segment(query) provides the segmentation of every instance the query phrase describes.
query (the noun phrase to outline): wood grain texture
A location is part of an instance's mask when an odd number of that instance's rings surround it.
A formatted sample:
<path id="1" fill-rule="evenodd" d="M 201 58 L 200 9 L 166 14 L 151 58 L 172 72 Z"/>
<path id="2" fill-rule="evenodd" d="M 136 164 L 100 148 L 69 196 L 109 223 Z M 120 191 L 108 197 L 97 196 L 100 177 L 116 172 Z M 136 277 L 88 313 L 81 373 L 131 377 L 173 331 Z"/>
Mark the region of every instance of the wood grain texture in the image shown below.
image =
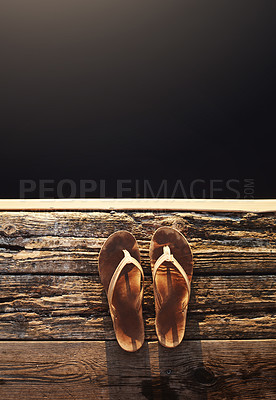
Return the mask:
<path id="1" fill-rule="evenodd" d="M 98 276 L 65 276 L 35 275 L 3 275 L 0 279 L 0 339 L 115 339 L 109 314 L 106 296 Z M 275 292 L 276 286 L 274 276 L 197 276 L 193 278 L 186 333 L 186 338 L 190 339 L 209 338 L 268 338 L 275 337 L 276 327 L 274 315 L 276 301 Z M 144 304 L 143 308 L 146 325 L 146 335 L 148 339 L 156 338 L 154 323 L 154 301 L 151 280 L 147 277 L 145 284 Z"/>
<path id="2" fill-rule="evenodd" d="M 269 214 L 229 213 L 208 213 L 180 212 L 171 213 L 159 212 L 59 212 L 1 212 L 0 217 L 0 272 L 5 274 L 26 273 L 51 274 L 97 274 L 97 260 L 99 251 L 106 238 L 116 230 L 125 229 L 131 231 L 138 240 L 142 258 L 142 264 L 146 274 L 150 274 L 148 251 L 150 239 L 153 233 L 158 227 L 166 225 L 177 228 L 187 237 L 194 253 L 195 265 L 195 274 L 276 274 L 276 222 L 275 213 Z"/>
<path id="3" fill-rule="evenodd" d="M 149 211 L 107 212 L 0 212 L 0 338 L 6 342 L 0 342 L 0 398 L 4 400 L 26 399 L 34 400 L 141 399 L 249 400 L 276 399 L 275 376 L 276 336 L 275 321 L 276 213 L 182 212 Z M 130 354 L 123 351 L 116 342 L 105 294 L 98 277 L 97 262 L 100 248 L 109 235 L 119 229 L 130 230 L 138 240 L 145 277 L 144 316 L 147 341 L 138 353 Z M 184 342 L 175 349 L 164 349 L 155 341 L 154 304 L 148 253 L 152 233 L 160 226 L 171 226 L 181 231 L 187 238 L 193 250 L 195 266 Z"/>
<path id="4" fill-rule="evenodd" d="M 7 400 L 27 399 L 32 400 L 50 399 L 61 400 L 75 399 L 79 400 L 118 399 L 122 400 L 135 399 L 161 400 L 165 399 L 226 400 L 244 400 L 275 399 L 276 393 L 275 372 L 276 340 L 233 341 L 185 341 L 176 349 L 166 349 L 154 342 L 146 342 L 138 352 L 130 354 L 123 351 L 115 342 L 0 342 L 0 398 Z"/>

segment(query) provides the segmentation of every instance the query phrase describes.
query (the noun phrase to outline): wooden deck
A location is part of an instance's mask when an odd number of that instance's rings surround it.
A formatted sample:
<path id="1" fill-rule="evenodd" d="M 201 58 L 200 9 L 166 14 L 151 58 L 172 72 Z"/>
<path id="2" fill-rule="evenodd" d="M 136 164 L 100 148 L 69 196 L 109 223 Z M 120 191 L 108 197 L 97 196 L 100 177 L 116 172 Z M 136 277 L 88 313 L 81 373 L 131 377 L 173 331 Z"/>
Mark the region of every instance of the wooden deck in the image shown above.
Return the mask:
<path id="1" fill-rule="evenodd" d="M 118 209 L 95 211 L 23 211 L 0 211 L 0 400 L 28 400 L 145 399 L 152 400 L 181 399 L 211 400 L 232 399 L 276 399 L 275 275 L 276 271 L 276 213 L 239 211 L 131 210 Z M 108 309 L 106 297 L 98 276 L 97 259 L 100 248 L 110 233 L 124 228 L 134 234 L 139 244 L 145 276 L 144 314 L 146 337 L 145 345 L 136 353 L 130 354 L 123 351 L 116 342 Z M 172 226 L 184 233 L 192 247 L 195 264 L 185 337 L 181 345 L 174 349 L 164 349 L 156 340 L 154 321 L 154 304 L 148 252 L 151 235 L 159 226 Z"/>

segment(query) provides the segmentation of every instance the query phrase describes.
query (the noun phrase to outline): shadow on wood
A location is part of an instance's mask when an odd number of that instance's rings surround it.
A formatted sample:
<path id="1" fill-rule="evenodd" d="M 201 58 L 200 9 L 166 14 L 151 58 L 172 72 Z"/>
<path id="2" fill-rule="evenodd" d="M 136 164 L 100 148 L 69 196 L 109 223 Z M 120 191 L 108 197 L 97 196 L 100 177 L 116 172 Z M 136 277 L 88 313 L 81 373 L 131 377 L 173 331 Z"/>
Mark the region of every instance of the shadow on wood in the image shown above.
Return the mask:
<path id="1" fill-rule="evenodd" d="M 109 399 L 111 400 L 135 398 L 144 398 L 148 400 L 174 400 L 190 398 L 197 400 L 207 400 L 207 387 L 214 383 L 216 380 L 212 372 L 205 368 L 202 352 L 201 341 L 195 341 L 193 344 L 193 353 L 189 352 L 191 342 L 185 340 L 185 336 L 183 342 L 177 347 L 173 349 L 168 349 L 160 345 L 157 341 L 153 342 L 146 341 L 140 350 L 134 353 L 128 353 L 121 349 L 118 344 L 111 341 L 106 341 L 105 346 L 107 371 L 109 392 Z M 179 374 L 179 359 L 174 355 L 182 352 L 182 356 L 192 363 L 184 363 L 185 367 Z M 107 316 L 104 320 L 104 324 L 107 335 L 110 331 L 110 323 L 111 317 Z M 192 335 L 197 337 L 200 336 L 199 327 L 198 323 L 194 323 Z M 103 294 L 102 298 L 103 306 L 107 306 Z M 194 366 L 191 372 L 191 365 Z"/>

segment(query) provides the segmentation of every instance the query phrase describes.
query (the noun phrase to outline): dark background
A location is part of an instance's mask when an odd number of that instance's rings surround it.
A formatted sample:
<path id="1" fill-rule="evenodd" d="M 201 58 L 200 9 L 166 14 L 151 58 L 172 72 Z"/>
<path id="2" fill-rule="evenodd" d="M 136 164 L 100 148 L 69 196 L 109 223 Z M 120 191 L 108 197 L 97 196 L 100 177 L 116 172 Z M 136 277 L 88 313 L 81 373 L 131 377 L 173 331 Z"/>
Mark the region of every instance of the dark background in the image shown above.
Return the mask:
<path id="1" fill-rule="evenodd" d="M 275 198 L 274 166 L 275 152 L 271 140 L 275 133 L 275 94 L 276 2 L 272 0 L 224 0 L 46 0 L 1 0 L 0 12 L 1 84 L 0 98 L 1 102 L 1 175 L 0 198 L 19 197 L 19 179 L 52 179 L 56 183 L 65 178 L 75 180 L 77 187 L 80 179 L 107 180 L 107 196 L 116 197 L 114 182 L 119 179 L 146 180 L 156 189 L 164 178 L 172 185 L 178 178 L 188 187 L 195 178 L 205 180 L 207 187 L 212 179 L 222 179 L 222 190 L 215 197 L 230 197 L 235 194 L 226 189 L 227 180 L 236 179 L 241 187 L 245 178 L 255 179 L 254 198 Z"/>

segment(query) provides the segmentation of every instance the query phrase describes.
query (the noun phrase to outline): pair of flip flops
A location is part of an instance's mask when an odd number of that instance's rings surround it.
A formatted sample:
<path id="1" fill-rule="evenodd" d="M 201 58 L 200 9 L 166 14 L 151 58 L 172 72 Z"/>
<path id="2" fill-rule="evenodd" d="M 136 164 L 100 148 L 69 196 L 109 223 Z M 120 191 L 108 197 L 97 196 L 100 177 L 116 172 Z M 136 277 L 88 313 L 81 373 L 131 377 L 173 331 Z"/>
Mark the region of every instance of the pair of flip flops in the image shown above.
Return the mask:
<path id="1" fill-rule="evenodd" d="M 144 343 L 144 327 L 142 315 L 142 305 L 144 281 L 144 275 L 140 260 L 140 254 L 137 242 L 133 235 L 127 231 L 116 231 L 106 240 L 99 254 L 99 274 L 107 296 L 110 311 L 117 340 L 120 346 L 125 350 L 131 352 L 138 350 Z M 190 293 L 193 268 L 192 252 L 188 243 L 184 236 L 177 230 L 169 227 L 160 227 L 154 234 L 151 241 L 149 250 L 153 280 L 156 315 L 156 331 L 159 341 L 163 346 L 171 348 L 177 346 L 182 340 L 184 336 L 188 304 Z"/>

